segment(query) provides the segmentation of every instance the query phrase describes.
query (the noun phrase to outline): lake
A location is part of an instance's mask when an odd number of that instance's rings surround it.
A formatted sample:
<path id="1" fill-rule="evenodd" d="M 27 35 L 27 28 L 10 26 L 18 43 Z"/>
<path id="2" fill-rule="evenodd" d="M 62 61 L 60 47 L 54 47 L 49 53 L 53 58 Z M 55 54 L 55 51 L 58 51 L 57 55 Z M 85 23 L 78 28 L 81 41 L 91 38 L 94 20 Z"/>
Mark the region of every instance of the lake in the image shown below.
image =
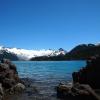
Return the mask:
<path id="1" fill-rule="evenodd" d="M 30 78 L 34 79 L 38 81 L 46 81 L 59 80 L 63 81 L 61 80 L 70 80 L 72 79 L 71 75 L 73 71 L 77 71 L 82 67 L 86 65 L 86 62 L 84 61 L 15 61 L 14 63 L 16 64 L 19 75 L 22 78 Z"/>
<path id="2" fill-rule="evenodd" d="M 56 100 L 54 95 L 56 95 L 55 87 L 61 82 L 72 82 L 72 72 L 77 71 L 82 67 L 83 67 L 87 64 L 86 63 L 85 61 L 14 61 L 15 65 L 16 64 L 19 76 L 22 78 L 30 78 L 34 80 L 33 86 L 34 85 L 39 90 L 39 94 L 37 96 L 38 98 L 41 94 L 44 97 L 46 97 L 53 98 L 49 100 Z M 42 98 L 41 100 L 47 100 Z M 30 99 L 28 98 L 28 100 L 32 100 Z M 37 98 L 36 100 L 38 100 Z"/>

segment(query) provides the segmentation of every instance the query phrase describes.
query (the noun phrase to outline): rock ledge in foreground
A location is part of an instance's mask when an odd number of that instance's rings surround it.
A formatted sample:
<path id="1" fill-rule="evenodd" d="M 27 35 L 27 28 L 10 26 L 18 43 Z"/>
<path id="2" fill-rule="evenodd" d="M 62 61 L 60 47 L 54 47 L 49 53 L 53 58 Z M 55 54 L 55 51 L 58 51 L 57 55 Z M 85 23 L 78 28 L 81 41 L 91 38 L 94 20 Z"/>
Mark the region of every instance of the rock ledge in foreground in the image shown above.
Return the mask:
<path id="1" fill-rule="evenodd" d="M 100 56 L 95 56 L 97 57 L 91 57 L 87 62 L 87 63 L 86 67 L 84 67 L 77 72 L 75 72 L 72 74 L 73 80 L 73 85 L 69 87 L 69 86 L 64 84 L 60 84 L 57 88 L 57 96 L 60 98 L 75 100 L 100 100 L 100 97 L 96 94 L 95 89 L 96 89 L 100 90 L 100 78 L 99 80 L 100 74 Z"/>
<path id="2" fill-rule="evenodd" d="M 24 90 L 25 88 L 25 87 L 21 82 L 20 77 L 19 79 L 18 73 L 16 67 L 10 60 L 6 59 L 2 59 L 1 63 L 0 64 L 0 100 L 2 100 L 4 96 L 6 93 L 13 94 L 17 92 L 20 92 Z"/>

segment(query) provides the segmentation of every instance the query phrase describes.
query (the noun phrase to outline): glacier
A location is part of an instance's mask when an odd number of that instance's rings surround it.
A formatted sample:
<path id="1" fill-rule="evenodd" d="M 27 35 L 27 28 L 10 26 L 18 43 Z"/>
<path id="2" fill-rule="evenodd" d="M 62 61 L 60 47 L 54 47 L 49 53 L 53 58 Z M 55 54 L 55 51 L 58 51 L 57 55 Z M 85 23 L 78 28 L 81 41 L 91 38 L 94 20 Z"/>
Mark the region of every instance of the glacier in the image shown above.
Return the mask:
<path id="1" fill-rule="evenodd" d="M 39 50 L 30 50 L 26 49 L 12 48 L 0 46 L 0 50 L 4 50 L 9 53 L 13 53 L 13 54 L 17 55 L 17 57 L 21 60 L 28 60 L 34 57 L 45 56 L 57 56 L 61 54 L 64 55 L 66 54 L 66 51 L 62 50 L 64 49 L 60 50 L 61 49 L 57 50 L 50 50 L 52 49 L 46 50 L 45 49 Z"/>

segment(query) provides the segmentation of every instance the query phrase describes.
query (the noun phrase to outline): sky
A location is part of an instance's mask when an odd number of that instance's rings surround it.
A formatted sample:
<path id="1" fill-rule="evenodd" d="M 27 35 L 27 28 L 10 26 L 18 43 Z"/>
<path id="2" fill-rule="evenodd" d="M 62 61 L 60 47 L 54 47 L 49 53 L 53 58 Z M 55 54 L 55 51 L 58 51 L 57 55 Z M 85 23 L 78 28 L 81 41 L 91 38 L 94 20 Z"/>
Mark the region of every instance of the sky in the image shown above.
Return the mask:
<path id="1" fill-rule="evenodd" d="M 67 50 L 69 50 L 76 46 L 76 45 L 86 43 L 99 43 L 100 41 L 100 0 L 0 0 L 0 45 L 6 46 L 9 47 L 14 47 L 28 49 L 56 49 L 63 48 Z"/>

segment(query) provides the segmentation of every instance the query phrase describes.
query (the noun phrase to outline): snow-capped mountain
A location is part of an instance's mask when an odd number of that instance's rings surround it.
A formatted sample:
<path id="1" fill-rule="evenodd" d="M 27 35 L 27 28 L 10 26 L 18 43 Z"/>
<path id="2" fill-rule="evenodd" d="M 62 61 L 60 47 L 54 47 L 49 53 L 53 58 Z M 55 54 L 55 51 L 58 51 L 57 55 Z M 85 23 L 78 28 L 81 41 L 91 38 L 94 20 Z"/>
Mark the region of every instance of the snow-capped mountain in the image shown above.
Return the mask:
<path id="1" fill-rule="evenodd" d="M 15 48 L 11 48 L 0 46 L 0 50 L 2 51 L 6 51 L 6 52 L 14 54 L 21 60 L 28 60 L 34 57 L 45 56 L 57 56 L 62 54 L 63 55 L 67 54 L 66 53 L 66 51 L 65 51 L 61 48 L 58 50 L 54 50 L 48 49 L 50 50 L 43 50 L 45 49 L 41 50 L 31 50 L 23 49 Z"/>

